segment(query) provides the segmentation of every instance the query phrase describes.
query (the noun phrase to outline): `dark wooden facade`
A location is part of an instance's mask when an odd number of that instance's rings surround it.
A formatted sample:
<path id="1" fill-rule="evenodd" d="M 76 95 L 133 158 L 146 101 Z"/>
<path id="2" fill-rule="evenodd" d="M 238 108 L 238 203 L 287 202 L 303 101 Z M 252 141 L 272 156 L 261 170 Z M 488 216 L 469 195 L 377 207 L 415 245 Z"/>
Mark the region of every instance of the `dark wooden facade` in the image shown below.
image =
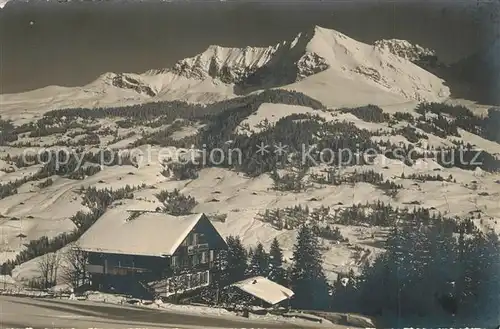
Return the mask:
<path id="1" fill-rule="evenodd" d="M 203 215 L 172 255 L 158 256 L 151 256 L 97 252 L 89 252 L 89 259 L 87 267 L 94 289 L 105 291 L 111 291 L 129 294 L 144 298 L 155 294 L 148 285 L 148 283 L 177 277 L 187 274 L 196 274 L 196 281 L 194 275 L 188 275 L 192 278 L 188 285 L 191 290 L 197 288 L 197 281 L 199 286 L 207 285 L 210 281 L 209 274 L 216 264 L 217 258 L 221 250 L 225 250 L 227 246 L 224 240 L 206 217 Z M 172 287 L 168 288 L 168 282 L 156 289 L 164 290 L 164 296 L 173 292 Z"/>

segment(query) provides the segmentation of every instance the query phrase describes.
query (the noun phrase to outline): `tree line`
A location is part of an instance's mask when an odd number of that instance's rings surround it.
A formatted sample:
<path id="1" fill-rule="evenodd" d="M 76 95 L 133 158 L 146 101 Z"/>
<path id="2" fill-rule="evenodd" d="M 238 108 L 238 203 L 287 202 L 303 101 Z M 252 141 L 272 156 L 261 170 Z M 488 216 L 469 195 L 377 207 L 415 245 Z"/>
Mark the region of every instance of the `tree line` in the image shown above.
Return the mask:
<path id="1" fill-rule="evenodd" d="M 198 203 L 194 197 L 187 195 L 182 194 L 177 188 L 172 191 L 163 190 L 155 195 L 157 198 L 163 205 L 159 210 L 171 215 L 176 216 L 180 216 L 192 214 L 192 210 Z"/>
<path id="2" fill-rule="evenodd" d="M 398 190 L 403 188 L 403 186 L 387 179 L 384 179 L 383 173 L 378 173 L 373 170 L 358 171 L 357 169 L 352 172 L 341 175 L 339 170 L 334 167 L 330 167 L 322 173 L 312 173 L 309 178 L 314 182 L 320 184 L 325 184 L 338 186 L 344 184 L 353 184 L 363 182 L 371 184 L 383 191 L 390 193 L 397 192 Z"/>
<path id="3" fill-rule="evenodd" d="M 252 249 L 246 250 L 238 236 L 229 236 L 227 240 L 228 250 L 219 258 L 218 269 L 214 273 L 214 281 L 198 295 L 197 299 L 206 303 L 215 304 L 237 304 L 246 303 L 251 304 L 254 299 L 244 295 L 230 293 L 232 283 L 256 276 L 263 276 L 282 285 L 289 287 L 294 291 L 295 295 L 291 302 L 293 307 L 305 309 L 322 309 L 329 304 L 329 287 L 322 266 L 323 262 L 318 240 L 310 228 L 303 226 L 299 231 L 293 250 L 292 262 L 286 268 L 282 250 L 277 239 L 273 240 L 268 253 L 260 242 Z"/>
<path id="4" fill-rule="evenodd" d="M 275 229 L 282 230 L 287 230 L 296 229 L 307 223 L 321 227 L 328 227 L 328 225 L 342 225 L 357 226 L 364 225 L 384 227 L 393 227 L 398 223 L 413 223 L 425 226 L 440 223 L 455 232 L 459 232 L 461 228 L 465 229 L 467 233 L 473 233 L 477 229 L 469 217 L 463 219 L 448 217 L 439 212 L 426 208 L 414 206 L 413 209 L 396 207 L 390 204 L 379 200 L 371 203 L 367 202 L 364 204 L 360 203 L 347 206 L 332 208 L 324 205 L 312 209 L 307 206 L 298 205 L 291 207 L 271 209 L 267 209 L 256 214 L 256 219 L 271 224 Z"/>
<path id="5" fill-rule="evenodd" d="M 346 312 L 358 312 L 378 318 L 384 326 L 425 326 L 448 325 L 452 323 L 456 325 L 472 325 L 484 327 L 496 324 L 500 302 L 499 288 L 500 248 L 498 236 L 493 233 L 484 233 L 477 231 L 468 234 L 463 228 L 458 233 L 438 222 L 431 225 L 423 226 L 410 222 L 394 226 L 386 244 L 386 252 L 375 259 L 373 263 L 365 265 L 359 278 L 347 275 L 347 283 L 337 282 L 334 289 L 334 309 Z"/>
<path id="6" fill-rule="evenodd" d="M 360 119 L 368 122 L 387 123 L 391 125 L 401 121 L 406 121 L 415 127 L 421 129 L 425 132 L 431 134 L 444 138 L 451 136 L 460 137 L 458 130 L 460 128 L 466 131 L 477 135 L 491 141 L 500 142 L 500 137 L 498 133 L 500 118 L 500 112 L 498 108 L 493 107 L 488 110 L 488 115 L 483 117 L 476 115 L 469 109 L 462 105 L 455 105 L 433 102 L 424 102 L 419 104 L 415 110 L 418 115 L 416 117 L 407 112 L 397 112 L 391 115 L 383 112 L 381 108 L 375 105 L 370 105 L 349 109 L 341 109 L 345 113 L 351 113 Z M 409 141 L 414 142 L 416 136 L 407 129 Z M 418 138 L 425 138 L 422 133 Z"/>
<path id="7" fill-rule="evenodd" d="M 282 118 L 273 125 L 268 125 L 258 132 L 249 135 L 234 133 L 235 129 L 243 119 L 252 113 L 252 109 L 248 108 L 238 112 L 221 113 L 214 122 L 210 123 L 196 135 L 172 142 L 174 146 L 188 148 L 193 145 L 210 153 L 216 149 L 214 161 L 206 164 L 208 166 L 217 166 L 238 170 L 252 177 L 265 173 L 272 173 L 279 169 L 295 167 L 299 170 L 321 164 L 327 164 L 334 166 L 369 165 L 378 153 L 392 159 L 400 160 L 411 167 L 417 159 L 431 158 L 448 167 L 457 167 L 468 170 L 473 170 L 479 167 L 487 171 L 499 171 L 500 161 L 485 151 L 479 151 L 471 146 L 456 145 L 452 147 L 423 150 L 417 149 L 413 144 L 401 145 L 386 141 L 373 142 L 372 137 L 382 134 L 358 128 L 351 122 L 328 122 L 317 115 L 297 114 Z M 272 151 L 266 153 L 258 152 L 257 145 L 272 145 L 287 145 L 286 153 L 276 154 Z M 404 128 L 403 132 L 411 141 L 417 141 L 425 135 L 416 132 L 415 128 Z M 296 181 L 286 189 L 300 190 L 304 187 Z M 197 168 L 192 164 L 188 164 L 190 172 Z M 238 159 L 234 159 L 234 150 L 238 150 Z M 360 156 L 352 156 L 354 152 Z M 348 149 L 352 152 L 342 152 Z"/>
<path id="8" fill-rule="evenodd" d="M 221 260 L 221 267 L 212 284 L 198 295 L 197 299 L 206 303 L 240 304 L 251 305 L 255 301 L 247 296 L 229 293 L 231 283 L 259 275 L 267 277 L 292 289 L 296 296 L 290 301 L 293 308 L 301 309 L 359 313 L 374 317 L 379 325 L 397 327 L 413 325 L 447 325 L 451 323 L 458 325 L 477 325 L 482 327 L 493 324 L 497 318 L 500 302 L 498 291 L 500 287 L 500 243 L 495 233 L 485 233 L 475 230 L 468 233 L 463 225 L 457 231 L 445 223 L 437 221 L 426 226 L 414 221 L 400 223 L 392 228 L 385 246 L 386 251 L 378 256 L 371 262 L 365 262 L 360 275 L 355 275 L 353 271 L 341 273 L 335 282 L 329 284 L 323 271 L 319 240 L 310 227 L 303 225 L 299 229 L 291 263 L 284 267 L 278 241 L 274 240 L 268 254 L 260 243 L 254 249 L 246 250 L 238 237 L 228 237 L 228 252 Z"/>

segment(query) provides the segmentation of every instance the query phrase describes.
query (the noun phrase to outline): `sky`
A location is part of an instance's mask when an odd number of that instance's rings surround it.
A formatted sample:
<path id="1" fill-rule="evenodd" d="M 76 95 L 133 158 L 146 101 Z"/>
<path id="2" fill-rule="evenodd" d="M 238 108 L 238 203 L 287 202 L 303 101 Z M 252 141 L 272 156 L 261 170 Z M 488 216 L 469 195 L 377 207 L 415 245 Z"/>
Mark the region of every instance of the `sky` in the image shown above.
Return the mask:
<path id="1" fill-rule="evenodd" d="M 226 46 L 266 46 L 291 38 L 302 30 L 314 25 L 335 29 L 357 40 L 370 43 L 380 38 L 400 38 L 435 49 L 441 59 L 447 62 L 454 62 L 477 51 L 491 43 L 494 36 L 489 9 L 485 5 L 477 6 L 475 0 L 454 2 L 406 1 L 391 2 L 347 1 L 305 3 L 284 1 L 267 3 L 218 3 L 210 1 L 206 3 L 159 3 L 121 4 L 106 2 L 99 3 L 21 2 L 12 2 L 0 10 L 0 93 L 14 93 L 40 88 L 49 85 L 77 86 L 89 83 L 105 72 L 143 72 L 150 69 L 170 67 L 177 60 L 200 53 L 211 44 Z"/>

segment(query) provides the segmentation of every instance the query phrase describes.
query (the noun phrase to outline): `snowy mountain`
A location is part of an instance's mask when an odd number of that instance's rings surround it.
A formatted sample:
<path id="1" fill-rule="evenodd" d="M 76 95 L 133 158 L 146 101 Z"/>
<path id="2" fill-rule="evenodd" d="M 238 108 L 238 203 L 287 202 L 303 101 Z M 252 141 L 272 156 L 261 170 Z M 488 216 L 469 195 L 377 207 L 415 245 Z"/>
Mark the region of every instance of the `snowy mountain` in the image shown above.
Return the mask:
<path id="1" fill-rule="evenodd" d="M 315 52 L 307 49 L 308 44 L 314 37 L 315 31 L 307 33 L 301 33 L 293 40 L 280 43 L 276 45 L 264 48 L 253 47 L 237 48 L 228 48 L 217 46 L 210 46 L 206 51 L 191 58 L 184 59 L 178 62 L 172 68 L 159 72 L 169 72 L 183 76 L 202 80 L 210 78 L 218 80 L 226 84 L 234 84 L 242 89 L 249 88 L 264 88 L 270 85 L 277 86 L 292 83 L 325 70 L 330 67 L 326 60 Z"/>
<path id="2" fill-rule="evenodd" d="M 179 61 L 174 67 L 160 72 L 170 72 L 182 76 L 201 80 L 208 79 L 218 80 L 226 84 L 234 84 L 239 94 L 250 89 L 255 89 L 280 86 L 295 83 L 318 73 L 328 71 L 328 74 L 347 77 L 398 95 L 408 99 L 419 100 L 434 100 L 448 96 L 448 91 L 440 80 L 414 66 L 410 62 L 425 55 L 433 55 L 432 51 L 413 45 L 403 40 L 391 40 L 378 42 L 373 46 L 367 45 L 350 38 L 339 32 L 316 26 L 310 30 L 299 34 L 295 39 L 265 48 L 246 47 L 242 49 L 211 46 L 204 52 L 194 57 Z"/>
<path id="3" fill-rule="evenodd" d="M 107 72 L 87 85 L 74 88 L 51 86 L 23 93 L 0 95 L 0 265 L 11 270 L 12 282 L 28 284 L 39 276 L 39 256 L 65 245 L 68 233 L 90 228 L 104 236 L 109 233 L 107 224 L 129 219 L 129 210 L 155 210 L 164 206 L 165 201 L 194 213 L 205 213 L 224 237 L 238 235 L 246 249 L 261 243 L 267 251 L 276 237 L 282 249 L 286 266 L 291 265 L 298 227 L 303 224 L 311 225 L 320 240 L 324 271 L 330 283 L 351 271 L 358 272 L 385 251 L 385 244 L 394 224 L 401 220 L 435 221 L 439 217 L 457 225 L 463 221 L 483 232 L 500 231 L 500 197 L 498 113 L 488 108 L 450 98 L 445 82 L 417 64 L 436 55 L 430 50 L 402 40 L 381 40 L 372 45 L 359 42 L 337 31 L 314 27 L 289 40 L 267 47 L 232 48 L 211 46 L 201 53 L 181 60 L 168 68 L 150 70 L 142 74 Z M 448 162 L 448 153 L 468 144 L 484 153 L 480 164 Z M 30 160 L 38 152 L 54 148 L 66 150 L 76 157 L 59 166 Z M 337 166 L 327 161 L 345 149 L 354 151 L 351 163 Z M 320 162 L 299 168 L 293 167 L 310 144 L 314 150 L 310 155 Z M 208 165 L 201 167 L 184 163 L 196 154 L 205 154 Z M 228 150 L 227 163 L 215 164 L 218 152 L 213 150 Z M 373 163 L 356 160 L 358 152 L 374 155 Z M 128 150 L 143 161 L 134 165 L 128 157 L 121 158 Z M 270 143 L 259 156 L 259 142 Z M 278 158 L 282 141 L 287 156 Z M 45 236 L 50 239 L 50 251 L 46 248 Z"/>
<path id="4" fill-rule="evenodd" d="M 427 54 L 431 52 L 400 40 L 385 41 L 370 45 L 355 40 L 339 32 L 316 26 L 299 34 L 293 39 L 268 47 L 227 48 L 219 46 L 210 46 L 203 53 L 179 61 L 170 68 L 151 70 L 142 74 L 122 73 L 106 73 L 87 86 L 65 89 L 64 93 L 52 94 L 36 91 L 15 95 L 3 95 L 2 104 L 8 109 L 19 105 L 18 100 L 20 96 L 26 111 L 79 106 L 84 107 L 107 106 L 111 104 L 130 104 L 166 100 L 181 100 L 207 103 L 234 97 L 269 88 L 279 88 L 297 90 L 313 97 L 331 107 L 339 107 L 372 104 L 383 105 L 413 101 L 439 101 L 449 97 L 449 90 L 442 80 L 411 62 L 416 54 Z"/>
<path id="5" fill-rule="evenodd" d="M 251 90 L 293 84 L 322 72 L 329 75 L 348 79 L 395 94 L 408 100 L 435 100 L 447 97 L 449 92 L 441 80 L 412 64 L 411 61 L 418 56 L 433 54 L 430 50 L 399 40 L 379 42 L 372 46 L 359 42 L 339 32 L 316 26 L 310 30 L 299 34 L 295 39 L 265 48 L 247 47 L 242 49 L 211 46 L 204 52 L 194 57 L 182 60 L 175 64 L 173 68 L 149 73 L 172 73 L 188 78 L 200 80 L 211 79 L 235 86 L 235 94 L 245 93 Z"/>
<path id="6" fill-rule="evenodd" d="M 0 9 L 4 8 L 5 6 L 10 0 L 0 0 Z"/>
<path id="7" fill-rule="evenodd" d="M 387 50 L 394 54 L 398 56 L 406 59 L 412 62 L 418 61 L 423 59 L 426 57 L 436 56 L 435 51 L 421 46 L 417 44 L 414 45 L 406 40 L 396 39 L 381 39 L 383 40 L 378 40 L 373 44 L 377 48 Z"/>

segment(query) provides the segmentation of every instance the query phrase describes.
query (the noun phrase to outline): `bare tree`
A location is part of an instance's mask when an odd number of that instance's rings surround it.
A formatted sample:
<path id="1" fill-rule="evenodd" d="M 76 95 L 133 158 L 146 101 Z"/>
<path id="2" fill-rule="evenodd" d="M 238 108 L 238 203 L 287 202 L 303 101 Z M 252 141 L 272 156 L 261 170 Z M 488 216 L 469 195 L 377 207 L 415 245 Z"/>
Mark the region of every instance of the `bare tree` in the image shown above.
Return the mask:
<path id="1" fill-rule="evenodd" d="M 81 249 L 80 245 L 78 243 L 74 243 L 68 250 L 63 257 L 62 275 L 61 276 L 63 282 L 69 285 L 73 288 L 77 288 L 86 283 L 88 277 L 86 269 L 86 266 L 88 262 L 88 253 Z"/>
<path id="2" fill-rule="evenodd" d="M 38 263 L 38 270 L 40 274 L 40 280 L 41 286 L 45 289 L 49 288 L 56 285 L 57 272 L 59 267 L 60 261 L 60 255 L 56 252 L 50 253 L 44 255 L 39 258 Z"/>

